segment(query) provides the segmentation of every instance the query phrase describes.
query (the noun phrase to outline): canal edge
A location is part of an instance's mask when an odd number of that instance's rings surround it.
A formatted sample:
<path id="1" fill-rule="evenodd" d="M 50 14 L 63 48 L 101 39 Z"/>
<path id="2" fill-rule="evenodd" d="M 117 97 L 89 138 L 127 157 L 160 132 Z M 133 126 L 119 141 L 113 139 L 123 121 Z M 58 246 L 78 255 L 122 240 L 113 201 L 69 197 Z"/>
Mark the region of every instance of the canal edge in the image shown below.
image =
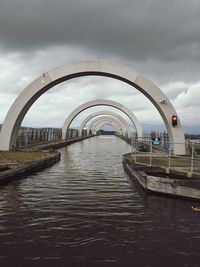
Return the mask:
<path id="1" fill-rule="evenodd" d="M 124 154 L 122 160 L 123 166 L 125 170 L 134 182 L 135 180 L 145 192 L 144 193 L 161 195 L 176 198 L 200 201 L 200 181 L 199 177 L 195 178 L 182 177 L 182 181 L 177 175 L 177 178 L 167 178 L 160 175 L 157 176 L 149 174 L 148 173 L 149 170 L 153 172 L 158 172 L 168 175 L 167 169 L 162 167 L 156 166 L 151 166 L 143 165 L 143 166 L 135 164 L 126 156 L 130 154 Z M 180 172 L 180 176 L 182 176 L 183 172 Z"/>
<path id="2" fill-rule="evenodd" d="M 26 178 L 26 176 L 31 175 L 51 166 L 55 164 L 59 161 L 60 161 L 61 155 L 60 153 L 53 149 L 56 149 L 73 144 L 77 142 L 79 142 L 94 136 L 90 135 L 92 136 L 88 136 L 76 138 L 64 141 L 65 142 L 57 142 L 50 144 L 45 144 L 41 146 L 38 146 L 27 149 L 21 150 L 23 151 L 27 151 L 31 152 L 38 151 L 44 151 L 49 154 L 48 156 L 43 159 L 42 159 L 20 164 L 14 168 L 11 168 L 0 172 L 0 186 L 11 182 L 15 180 Z"/>

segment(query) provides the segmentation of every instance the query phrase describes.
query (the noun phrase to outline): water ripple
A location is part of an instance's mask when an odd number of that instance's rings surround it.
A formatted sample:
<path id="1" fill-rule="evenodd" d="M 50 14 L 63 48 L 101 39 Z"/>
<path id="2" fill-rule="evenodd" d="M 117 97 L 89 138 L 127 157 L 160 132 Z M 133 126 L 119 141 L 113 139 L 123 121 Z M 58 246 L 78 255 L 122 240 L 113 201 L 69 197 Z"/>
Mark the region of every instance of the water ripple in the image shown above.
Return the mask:
<path id="1" fill-rule="evenodd" d="M 61 161 L 50 168 L 21 180 L 16 181 L 0 188 L 0 265 L 5 266 L 30 266 L 116 266 L 160 266 L 162 260 L 162 266 L 199 266 L 199 259 L 200 219 L 199 214 L 192 212 L 191 207 L 193 203 L 176 199 L 171 199 L 163 197 L 145 195 L 138 185 L 131 182 L 123 170 L 122 163 L 122 154 L 130 151 L 129 145 L 116 137 L 93 137 L 59 150 L 62 155 Z"/>

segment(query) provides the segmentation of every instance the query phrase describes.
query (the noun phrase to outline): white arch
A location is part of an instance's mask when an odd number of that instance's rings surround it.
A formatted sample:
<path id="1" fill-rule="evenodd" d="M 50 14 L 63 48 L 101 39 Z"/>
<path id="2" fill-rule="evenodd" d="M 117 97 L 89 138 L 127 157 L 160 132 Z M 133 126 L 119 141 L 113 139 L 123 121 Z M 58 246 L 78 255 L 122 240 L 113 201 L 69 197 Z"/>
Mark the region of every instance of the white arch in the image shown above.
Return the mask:
<path id="1" fill-rule="evenodd" d="M 122 130 L 122 135 L 124 135 L 125 136 L 127 128 L 126 127 L 123 123 L 124 122 L 122 122 L 116 118 L 111 116 L 101 116 L 99 117 L 95 118 L 97 119 L 92 120 L 88 128 L 88 129 L 93 131 L 94 130 L 93 128 L 95 124 L 101 121 L 106 120 L 108 121 L 117 123 Z"/>
<path id="2" fill-rule="evenodd" d="M 107 118 L 108 119 L 116 119 L 117 122 L 120 122 L 122 130 L 123 130 L 123 134 L 125 137 L 127 132 L 129 138 L 131 136 L 130 129 L 126 121 L 124 119 L 124 121 L 120 119 L 117 117 L 112 116 L 108 114 L 105 114 L 108 116 L 97 116 L 97 118 L 91 121 L 91 122 L 88 126 L 88 130 L 87 128 L 88 133 L 89 133 L 95 123 L 96 122 L 100 120 L 101 119 Z"/>
<path id="3" fill-rule="evenodd" d="M 124 125 L 126 125 L 128 138 L 129 137 L 131 137 L 131 133 L 130 128 L 128 125 L 128 124 L 125 119 L 121 116 L 111 111 L 103 110 L 102 111 L 98 111 L 91 114 L 87 117 L 84 119 L 79 128 L 79 136 L 81 136 L 82 132 L 83 129 L 88 122 L 95 117 L 102 115 L 107 115 L 112 116 L 117 118 L 122 122 L 123 122 Z M 89 134 L 89 129 L 87 126 L 87 134 Z"/>
<path id="4" fill-rule="evenodd" d="M 91 107 L 98 106 L 102 106 L 102 105 L 114 107 L 123 112 L 129 117 L 136 129 L 136 132 L 138 137 L 142 137 L 142 130 L 141 126 L 139 122 L 133 113 L 128 108 L 121 104 L 115 101 L 104 99 L 98 99 L 90 101 L 84 103 L 77 108 L 71 112 L 65 121 L 63 126 L 62 129 L 62 138 L 64 141 L 67 137 L 67 131 L 72 121 L 73 121 L 75 117 L 83 111 Z"/>
<path id="5" fill-rule="evenodd" d="M 150 100 L 159 112 L 166 126 L 170 139 L 174 143 L 180 143 L 178 144 L 174 144 L 173 151 L 176 154 L 185 154 L 185 145 L 182 144 L 185 140 L 179 117 L 177 126 L 173 127 L 171 123 L 171 118 L 173 114 L 177 115 L 176 111 L 164 93 L 153 83 L 131 68 L 123 65 L 115 64 L 105 61 L 83 61 L 81 62 L 73 63 L 56 68 L 47 72 L 35 80 L 22 91 L 13 104 L 8 112 L 0 133 L 0 150 L 8 150 L 15 144 L 18 130 L 25 115 L 35 101 L 45 92 L 54 86 L 62 82 L 76 77 L 92 75 L 105 76 L 117 79 L 125 82 L 135 87 Z"/>
<path id="6" fill-rule="evenodd" d="M 102 127 L 106 125 L 109 125 L 115 128 L 117 132 L 121 135 L 122 134 L 122 130 L 121 126 L 117 123 L 111 120 L 110 120 L 104 119 L 106 120 L 99 120 L 98 123 L 97 121 L 95 125 L 93 125 L 93 129 L 92 130 L 93 134 L 94 134 Z"/>

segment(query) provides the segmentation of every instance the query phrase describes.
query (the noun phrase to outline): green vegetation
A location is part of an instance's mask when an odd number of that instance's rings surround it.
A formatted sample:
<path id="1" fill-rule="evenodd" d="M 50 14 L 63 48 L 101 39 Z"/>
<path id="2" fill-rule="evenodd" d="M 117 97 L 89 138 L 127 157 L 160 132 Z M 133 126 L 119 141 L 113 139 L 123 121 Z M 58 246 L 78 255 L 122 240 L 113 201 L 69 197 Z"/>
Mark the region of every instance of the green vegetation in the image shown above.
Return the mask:
<path id="1" fill-rule="evenodd" d="M 0 163 L 20 163 L 34 161 L 43 159 L 49 156 L 49 153 L 45 152 L 38 151 L 30 152 L 14 151 L 16 152 L 8 151 L 0 151 Z"/>

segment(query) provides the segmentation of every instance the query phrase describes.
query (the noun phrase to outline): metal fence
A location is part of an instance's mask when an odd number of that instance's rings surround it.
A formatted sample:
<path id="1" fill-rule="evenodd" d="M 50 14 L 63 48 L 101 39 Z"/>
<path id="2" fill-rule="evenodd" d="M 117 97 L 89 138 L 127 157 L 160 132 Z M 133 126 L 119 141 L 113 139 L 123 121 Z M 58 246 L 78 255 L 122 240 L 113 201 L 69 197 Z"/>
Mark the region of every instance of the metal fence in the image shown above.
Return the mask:
<path id="1" fill-rule="evenodd" d="M 60 128 L 35 128 L 21 127 L 19 130 L 16 142 L 16 149 L 21 149 L 30 147 L 44 143 L 53 142 L 57 142 L 62 140 L 62 129 Z M 67 132 L 67 139 L 78 137 L 78 131 L 77 129 L 73 129 L 69 128 Z"/>
<path id="2" fill-rule="evenodd" d="M 136 139 L 131 139 L 131 153 L 134 160 L 136 162 L 144 164 L 148 164 L 150 166 L 154 165 L 167 167 L 168 169 L 175 168 L 193 173 L 195 172 L 200 173 L 200 141 L 195 141 L 188 140 L 184 143 L 186 150 L 186 155 L 173 155 L 173 148 L 175 143 L 164 141 L 155 140 L 151 140 L 145 139 L 146 140 Z"/>
<path id="3" fill-rule="evenodd" d="M 16 142 L 16 148 L 18 149 L 30 147 L 38 144 L 50 142 L 53 142 L 61 140 L 62 134 L 62 130 L 59 128 L 33 128 L 21 127 L 18 133 L 17 139 Z"/>

